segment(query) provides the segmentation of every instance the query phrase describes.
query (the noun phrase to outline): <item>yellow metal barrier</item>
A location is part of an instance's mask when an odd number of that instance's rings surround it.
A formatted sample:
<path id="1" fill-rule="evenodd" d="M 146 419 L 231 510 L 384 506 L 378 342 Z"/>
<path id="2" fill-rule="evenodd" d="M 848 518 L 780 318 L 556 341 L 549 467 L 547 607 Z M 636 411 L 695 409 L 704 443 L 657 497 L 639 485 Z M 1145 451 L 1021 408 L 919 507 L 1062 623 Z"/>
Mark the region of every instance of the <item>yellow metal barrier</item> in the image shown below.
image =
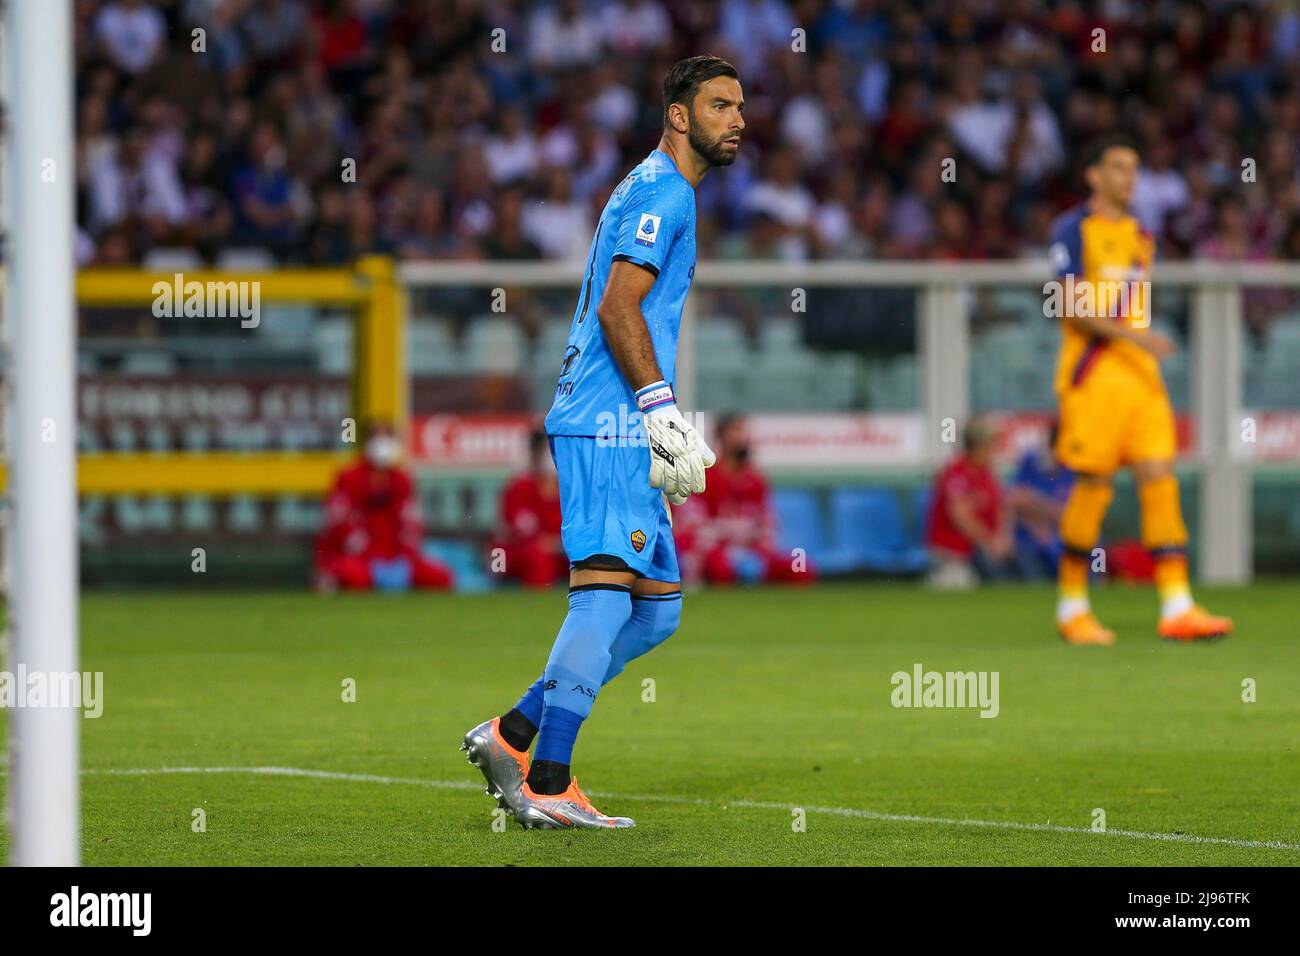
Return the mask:
<path id="1" fill-rule="evenodd" d="M 244 273 L 209 271 L 156 272 L 130 269 L 90 268 L 78 272 L 77 283 L 77 304 L 103 307 L 149 305 L 156 298 L 155 285 L 161 283 L 172 286 L 178 273 L 185 283 L 197 283 L 206 287 L 209 283 L 257 282 L 262 303 L 317 303 L 363 307 L 370 297 L 368 281 L 359 278 L 361 262 L 357 271 L 329 268 Z"/>
<path id="2" fill-rule="evenodd" d="M 209 452 L 205 453 L 133 453 L 83 454 L 78 460 L 78 487 L 83 494 L 202 494 L 220 497 L 241 494 L 320 494 L 328 490 L 333 475 L 354 457 L 347 453 L 318 452 L 276 453 Z"/>
<path id="3" fill-rule="evenodd" d="M 408 416 L 408 386 L 405 361 L 405 298 L 393 262 L 383 256 L 359 259 L 354 269 L 296 269 L 249 273 L 210 271 L 182 272 L 183 281 L 204 283 L 257 282 L 260 302 L 346 306 L 357 310 L 357 328 L 353 388 L 356 421 L 381 420 L 393 422 L 401 433 Z M 322 494 L 336 472 L 354 456 L 344 452 L 224 452 L 88 453 L 78 457 L 78 490 L 85 495 L 149 494 L 200 494 L 218 496 L 245 494 Z M 148 306 L 156 299 L 155 284 L 174 285 L 176 272 L 94 268 L 80 271 L 77 278 L 77 303 L 103 307 Z M 6 486 L 6 469 L 0 463 L 0 491 Z"/>

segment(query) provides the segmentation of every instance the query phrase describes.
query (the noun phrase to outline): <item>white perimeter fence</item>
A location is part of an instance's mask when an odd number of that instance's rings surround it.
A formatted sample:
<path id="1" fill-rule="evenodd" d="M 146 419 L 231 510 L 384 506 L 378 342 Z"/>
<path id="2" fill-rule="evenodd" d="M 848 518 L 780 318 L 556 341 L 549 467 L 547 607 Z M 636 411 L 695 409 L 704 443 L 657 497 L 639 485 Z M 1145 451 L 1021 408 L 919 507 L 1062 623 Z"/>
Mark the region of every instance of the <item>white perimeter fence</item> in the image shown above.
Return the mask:
<path id="1" fill-rule="evenodd" d="M 1199 534 L 1200 578 L 1213 582 L 1241 582 L 1251 579 L 1251 477 L 1255 466 L 1242 443 L 1243 426 L 1242 291 L 1250 288 L 1300 289 L 1300 264 L 1158 263 L 1150 279 L 1158 305 L 1161 289 L 1182 288 L 1190 295 L 1191 374 L 1191 413 L 1195 422 L 1195 447 L 1188 463 L 1200 476 Z M 700 262 L 693 280 L 693 289 L 729 287 L 773 289 L 847 288 L 910 287 L 917 289 L 917 360 L 920 373 L 920 414 L 926 424 L 925 453 L 916 464 L 935 465 L 952 451 L 941 439 L 940 425 L 946 418 L 962 423 L 970 413 L 971 341 L 968 293 L 981 287 L 1039 287 L 1054 278 L 1046 261 L 974 262 Z M 569 287 L 576 291 L 583 278 L 582 263 L 406 263 L 399 274 L 408 290 L 439 288 Z M 696 390 L 696 297 L 691 295 L 683 321 L 677 372 L 679 399 L 687 409 Z"/>

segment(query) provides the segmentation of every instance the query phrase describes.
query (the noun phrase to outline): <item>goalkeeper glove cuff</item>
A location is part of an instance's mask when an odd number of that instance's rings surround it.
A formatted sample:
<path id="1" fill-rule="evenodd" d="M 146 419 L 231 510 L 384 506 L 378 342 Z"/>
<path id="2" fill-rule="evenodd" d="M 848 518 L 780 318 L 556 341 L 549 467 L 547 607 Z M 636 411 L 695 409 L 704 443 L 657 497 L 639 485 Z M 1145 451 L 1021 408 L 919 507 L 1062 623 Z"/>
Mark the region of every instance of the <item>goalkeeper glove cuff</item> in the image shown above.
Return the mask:
<path id="1" fill-rule="evenodd" d="M 638 409 L 643 413 L 671 404 L 675 404 L 675 397 L 673 387 L 666 382 L 661 380 L 643 387 L 635 393 Z"/>

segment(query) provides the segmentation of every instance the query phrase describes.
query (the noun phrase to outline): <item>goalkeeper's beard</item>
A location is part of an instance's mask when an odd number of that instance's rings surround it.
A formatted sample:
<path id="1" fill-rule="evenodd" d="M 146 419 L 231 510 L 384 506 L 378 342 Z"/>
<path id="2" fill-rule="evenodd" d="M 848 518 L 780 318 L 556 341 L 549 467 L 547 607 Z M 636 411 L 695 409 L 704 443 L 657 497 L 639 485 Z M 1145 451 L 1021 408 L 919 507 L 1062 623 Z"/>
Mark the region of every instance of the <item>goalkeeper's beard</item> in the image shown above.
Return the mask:
<path id="1" fill-rule="evenodd" d="M 724 140 L 735 134 L 727 133 L 710 142 L 707 138 L 703 128 L 697 122 L 693 111 L 688 114 L 688 141 L 693 150 L 698 154 L 712 167 L 729 166 L 734 162 L 739 150 L 728 152 L 721 146 Z"/>

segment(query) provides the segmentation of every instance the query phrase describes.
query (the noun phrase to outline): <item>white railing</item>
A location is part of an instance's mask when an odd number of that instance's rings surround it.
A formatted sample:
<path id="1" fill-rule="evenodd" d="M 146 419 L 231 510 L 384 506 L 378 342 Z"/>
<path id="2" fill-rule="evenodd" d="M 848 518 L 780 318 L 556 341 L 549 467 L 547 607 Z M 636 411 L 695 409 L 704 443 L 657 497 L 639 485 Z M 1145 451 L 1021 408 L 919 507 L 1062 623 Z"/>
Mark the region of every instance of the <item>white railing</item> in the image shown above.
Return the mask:
<path id="1" fill-rule="evenodd" d="M 1251 464 L 1238 452 L 1243 411 L 1241 289 L 1246 288 L 1300 288 L 1300 263 L 1257 263 L 1241 264 L 1189 261 L 1157 264 L 1150 279 L 1154 288 L 1182 287 L 1191 290 L 1192 410 L 1196 423 L 1196 447 L 1191 463 L 1202 475 L 1199 514 L 1199 572 L 1202 580 L 1226 583 L 1247 581 L 1251 576 Z M 694 288 L 747 287 L 785 288 L 911 286 L 919 289 L 917 355 L 921 377 L 920 411 L 927 425 L 930 463 L 939 461 L 947 448 L 940 440 L 940 423 L 947 418 L 962 422 L 970 412 L 970 330 L 963 292 L 975 287 L 1041 285 L 1054 277 L 1045 259 L 997 262 L 887 261 L 823 261 L 807 263 L 752 261 L 707 261 L 699 263 L 693 282 Z M 582 262 L 502 263 L 422 263 L 403 263 L 399 275 L 407 289 L 442 287 L 577 287 L 582 278 Z M 695 311 L 689 299 L 678 352 L 678 389 L 686 406 L 695 392 Z"/>

